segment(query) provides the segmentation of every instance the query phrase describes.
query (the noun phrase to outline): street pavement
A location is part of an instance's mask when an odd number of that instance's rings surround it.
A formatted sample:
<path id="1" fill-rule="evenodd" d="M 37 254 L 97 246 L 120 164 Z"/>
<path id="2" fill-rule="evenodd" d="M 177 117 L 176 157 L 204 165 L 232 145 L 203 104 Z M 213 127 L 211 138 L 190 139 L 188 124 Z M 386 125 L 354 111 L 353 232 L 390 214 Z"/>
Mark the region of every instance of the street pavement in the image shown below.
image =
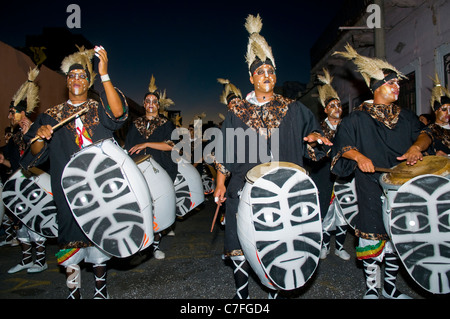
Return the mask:
<path id="1" fill-rule="evenodd" d="M 210 300 L 230 301 L 235 292 L 232 270 L 228 262 L 222 259 L 224 232 L 223 228 L 218 222 L 211 233 L 211 226 L 215 209 L 214 202 L 210 194 L 200 208 L 191 212 L 182 220 L 177 220 L 174 227 L 175 236 L 163 236 L 160 247 L 165 253 L 165 259 L 156 260 L 149 250 L 125 259 L 113 258 L 108 265 L 108 290 L 112 300 L 155 300 L 150 305 L 166 305 L 168 300 L 189 301 L 193 303 Z M 334 236 L 332 237 L 331 252 L 326 259 L 321 260 L 314 275 L 303 287 L 293 291 L 285 291 L 280 295 L 287 300 L 360 300 L 365 291 L 364 275 L 361 263 L 355 259 L 355 250 L 356 238 L 350 231 L 347 236 L 345 246 L 352 259 L 345 261 L 334 255 Z M 0 298 L 3 305 L 7 299 L 23 300 L 44 299 L 65 299 L 68 294 L 64 271 L 57 264 L 55 256 L 58 247 L 53 239 L 47 242 L 47 262 L 49 267 L 46 271 L 31 275 L 24 271 L 8 275 L 7 270 L 22 260 L 20 247 L 0 246 Z M 436 300 L 449 299 L 448 296 L 430 294 L 417 285 L 402 268 L 397 281 L 397 286 L 401 291 L 417 300 Z M 81 278 L 83 299 L 92 299 L 94 292 L 94 276 L 88 263 L 82 267 Z M 262 285 L 253 273 L 249 281 L 250 300 L 267 300 L 269 290 Z"/>

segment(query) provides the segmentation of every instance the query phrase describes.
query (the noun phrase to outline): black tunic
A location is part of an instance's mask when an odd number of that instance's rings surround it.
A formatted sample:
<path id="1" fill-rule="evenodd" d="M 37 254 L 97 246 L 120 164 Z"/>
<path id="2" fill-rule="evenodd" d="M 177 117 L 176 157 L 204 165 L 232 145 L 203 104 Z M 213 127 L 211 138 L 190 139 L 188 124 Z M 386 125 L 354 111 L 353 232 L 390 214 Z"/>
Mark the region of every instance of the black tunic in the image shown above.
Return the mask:
<path id="1" fill-rule="evenodd" d="M 175 125 L 169 120 L 163 116 L 161 115 L 149 120 L 144 116 L 137 119 L 130 126 L 125 143 L 125 149 L 130 150 L 134 145 L 150 142 L 165 142 L 169 144 L 173 143 L 171 140 L 172 133 L 175 129 Z M 173 182 L 174 182 L 178 172 L 177 163 L 172 160 L 170 151 L 163 151 L 151 148 L 146 148 L 144 152 L 142 150 L 138 155 L 133 154 L 132 157 L 145 154 L 150 155 L 168 173 Z"/>
<path id="2" fill-rule="evenodd" d="M 34 157 L 28 149 L 21 160 L 21 166 L 25 168 L 38 165 L 48 159 L 50 162 L 51 185 L 54 199 L 58 210 L 57 214 L 58 230 L 58 242 L 61 248 L 79 248 L 91 245 L 91 243 L 79 226 L 73 216 L 70 208 L 66 200 L 61 184 L 61 180 L 62 174 L 66 165 L 74 154 L 80 150 L 79 146 L 76 143 L 76 133 L 74 121 L 71 122 L 55 130 L 52 137 L 49 141 L 45 141 L 45 145 L 42 151 Z M 80 117 L 91 138 L 94 143 L 101 140 L 113 137 L 113 132 L 121 127 L 127 118 L 128 114 L 128 107 L 124 96 L 119 91 L 124 111 L 124 115 L 118 119 L 115 118 L 107 104 L 106 96 L 102 94 L 101 103 L 90 99 L 84 104 L 78 107 L 71 105 L 66 102 L 49 109 L 44 113 L 40 114 L 23 139 L 27 142 L 35 136 L 38 129 L 43 125 L 54 125 L 85 107 L 89 105 L 89 111 Z"/>
<path id="3" fill-rule="evenodd" d="M 371 160 L 376 167 L 390 168 L 400 163 L 396 158 L 404 154 L 416 140 L 421 130 L 421 124 L 416 115 L 409 110 L 393 106 L 392 111 L 387 110 L 381 106 L 377 112 L 370 102 L 365 102 L 359 109 L 355 110 L 343 119 L 337 130 L 332 149 L 332 172 L 338 176 L 346 177 L 355 172 L 355 183 L 358 201 L 359 212 L 355 221 L 355 234 L 362 238 L 375 240 L 388 239 L 382 217 L 382 203 L 380 198 L 383 194 L 383 189 L 379 182 L 380 173 L 364 173 L 359 170 L 355 161 L 341 157 L 344 152 L 351 150 L 356 150 Z"/>
<path id="4" fill-rule="evenodd" d="M 278 129 L 279 135 L 278 160 L 293 163 L 303 167 L 303 158 L 319 159 L 326 154 L 322 148 L 313 149 L 302 139 L 313 132 L 322 132 L 319 124 L 311 111 L 299 101 L 290 100 L 279 95 L 275 95 L 274 99 L 260 107 L 244 100 L 228 110 L 227 115 L 222 125 L 223 145 L 223 156 L 221 162 L 219 156 L 215 159 L 221 163 L 216 166 L 222 173 L 231 174 L 227 189 L 226 202 L 225 253 L 231 255 L 241 249 L 237 235 L 236 216 L 239 199 L 238 192 L 244 187 L 246 173 L 254 167 L 269 160 L 256 156 L 256 161 L 254 156 L 259 154 L 260 149 L 259 142 L 253 144 L 250 138 L 246 140 L 245 146 L 238 147 L 238 139 L 234 138 L 234 148 L 230 148 L 230 136 L 227 136 L 227 128 L 236 133 L 236 129 L 246 130 L 250 127 L 253 132 L 259 132 L 259 128 Z M 268 134 L 267 145 L 268 155 L 270 150 L 272 135 Z M 264 140 L 265 137 L 258 134 L 259 138 Z M 274 154 L 278 150 L 271 150 Z"/>

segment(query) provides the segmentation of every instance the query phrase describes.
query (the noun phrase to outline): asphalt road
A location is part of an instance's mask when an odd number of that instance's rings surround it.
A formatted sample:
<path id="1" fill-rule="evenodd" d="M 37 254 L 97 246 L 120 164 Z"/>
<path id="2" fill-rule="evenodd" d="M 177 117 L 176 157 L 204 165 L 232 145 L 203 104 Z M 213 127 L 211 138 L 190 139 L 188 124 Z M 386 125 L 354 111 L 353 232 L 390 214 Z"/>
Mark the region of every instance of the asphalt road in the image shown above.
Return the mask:
<path id="1" fill-rule="evenodd" d="M 174 228 L 176 236 L 163 236 L 160 249 L 165 252 L 166 258 L 158 261 L 148 252 L 123 259 L 113 258 L 108 265 L 108 290 L 112 300 L 149 300 L 151 305 L 166 305 L 172 311 L 179 311 L 188 301 L 190 305 L 206 302 L 230 302 L 235 293 L 232 270 L 228 263 L 222 259 L 224 231 L 218 223 L 210 232 L 215 207 L 210 195 L 201 208 L 190 213 L 182 220 L 177 220 Z M 351 232 L 347 236 L 345 246 L 351 257 L 350 261 L 345 261 L 334 255 L 334 237 L 332 237 L 331 252 L 326 259 L 321 260 L 315 273 L 305 286 L 296 290 L 283 292 L 282 296 L 291 302 L 295 301 L 308 300 L 308 304 L 315 304 L 320 300 L 360 300 L 366 290 L 362 265 L 355 258 L 355 249 L 356 239 Z M 42 300 L 65 299 L 68 294 L 64 272 L 57 264 L 55 256 L 57 249 L 56 243 L 51 239 L 47 244 L 47 262 L 49 267 L 46 271 L 35 274 L 29 274 L 25 271 L 8 275 L 7 270 L 22 260 L 20 247 L 0 246 L 0 297 L 2 304 L 9 300 Z M 436 300 L 440 302 L 450 296 L 435 295 L 428 293 L 415 283 L 403 269 L 398 277 L 397 285 L 400 290 L 417 300 Z M 89 264 L 82 267 L 82 295 L 84 299 L 91 299 L 94 293 L 94 277 Z M 260 284 L 256 276 L 252 276 L 249 285 L 251 300 L 267 300 L 269 290 Z M 169 305 L 167 300 L 176 301 Z M 279 310 L 284 310 L 284 305 Z"/>

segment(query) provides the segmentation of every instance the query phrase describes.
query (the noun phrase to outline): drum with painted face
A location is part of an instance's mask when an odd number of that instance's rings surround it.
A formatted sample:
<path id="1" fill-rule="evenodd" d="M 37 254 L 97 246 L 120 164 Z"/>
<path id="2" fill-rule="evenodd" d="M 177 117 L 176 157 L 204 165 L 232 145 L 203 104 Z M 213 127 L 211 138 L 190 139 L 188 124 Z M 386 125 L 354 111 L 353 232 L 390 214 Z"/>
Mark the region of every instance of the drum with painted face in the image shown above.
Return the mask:
<path id="1" fill-rule="evenodd" d="M 385 196 L 383 199 L 383 221 L 387 232 L 390 236 L 390 227 L 391 217 L 390 215 L 392 203 L 400 187 L 413 178 L 417 176 L 428 174 L 447 177 L 450 176 L 450 160 L 448 157 L 438 156 L 424 156 L 422 161 L 418 161 L 415 165 L 407 165 L 405 161 L 391 168 L 393 172 L 382 174 L 379 180 L 384 192 Z"/>
<path id="2" fill-rule="evenodd" d="M 4 222 L 3 221 L 4 216 L 5 208 L 4 204 L 0 203 L 0 223 Z M 3 184 L 4 183 L 0 182 L 0 195 L 3 199 L 2 193 L 3 191 Z"/>
<path id="3" fill-rule="evenodd" d="M 424 289 L 434 294 L 450 294 L 450 282 L 449 278 L 450 264 L 450 181 L 447 177 L 429 174 L 425 174 L 413 178 L 400 187 L 390 202 L 390 213 L 389 230 L 392 242 L 410 276 Z"/>
<path id="4" fill-rule="evenodd" d="M 154 222 L 154 232 L 160 232 L 170 227 L 175 222 L 176 216 L 176 199 L 174 186 L 173 182 L 167 172 L 149 155 L 141 155 L 143 156 L 138 156 L 133 159 L 144 176 L 151 194 L 152 199 Z M 147 247 L 143 247 L 144 250 Z"/>
<path id="5" fill-rule="evenodd" d="M 290 290 L 302 287 L 311 277 L 318 264 L 322 238 L 322 228 L 317 188 L 311 178 L 307 176 L 304 169 L 294 164 L 285 162 L 274 162 L 258 165 L 248 172 L 246 177 L 247 181 L 242 191 L 237 216 L 237 226 L 238 236 L 245 256 L 263 284 L 272 289 Z"/>
<path id="6" fill-rule="evenodd" d="M 178 163 L 178 173 L 174 184 L 176 196 L 176 215 L 180 217 L 185 215 L 199 205 L 204 202 L 204 195 L 203 184 L 201 176 L 194 166 L 190 163 L 182 159 Z"/>
<path id="7" fill-rule="evenodd" d="M 28 171 L 21 169 L 18 170 L 8 179 L 3 188 L 2 195 L 3 203 L 21 222 L 33 231 L 45 237 L 54 238 L 58 237 L 58 227 L 56 219 L 57 208 L 53 199 L 49 174 L 37 168 L 33 168 Z"/>
<path id="8" fill-rule="evenodd" d="M 68 203 L 76 220 L 88 238 L 98 247 L 113 256 L 120 257 L 127 257 L 139 251 L 142 246 L 147 246 L 153 242 L 153 216 L 151 195 L 145 179 L 141 171 L 127 153 L 112 139 L 105 139 L 86 147 L 74 154 L 65 167 L 62 177 L 61 184 Z"/>
<path id="9" fill-rule="evenodd" d="M 354 174 L 346 178 L 337 178 L 334 184 L 334 189 L 335 197 L 337 201 L 337 209 L 343 217 L 349 226 L 350 225 L 355 230 L 355 219 L 358 214 L 358 204 L 355 183 Z"/>
<path id="10" fill-rule="evenodd" d="M 209 165 L 205 163 L 204 162 L 201 176 L 203 184 L 204 190 L 204 195 L 208 195 L 213 193 L 215 189 L 215 170 Z"/>

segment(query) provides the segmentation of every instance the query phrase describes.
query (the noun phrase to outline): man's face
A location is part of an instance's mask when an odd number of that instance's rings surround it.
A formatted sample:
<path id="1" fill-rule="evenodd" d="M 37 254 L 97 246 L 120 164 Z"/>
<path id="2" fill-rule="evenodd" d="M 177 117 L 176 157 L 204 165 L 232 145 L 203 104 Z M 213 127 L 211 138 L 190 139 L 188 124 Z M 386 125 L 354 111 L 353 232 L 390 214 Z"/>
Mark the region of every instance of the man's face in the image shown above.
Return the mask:
<path id="1" fill-rule="evenodd" d="M 9 118 L 10 124 L 13 128 L 14 127 L 19 123 L 22 117 L 22 114 L 17 112 L 16 111 L 14 108 L 10 108 L 8 115 L 8 120 Z"/>
<path id="2" fill-rule="evenodd" d="M 450 117 L 450 104 L 443 104 L 439 109 L 435 111 L 436 119 L 436 123 L 441 125 L 445 125 L 449 123 Z"/>
<path id="3" fill-rule="evenodd" d="M 147 113 L 154 113 L 158 111 L 159 107 L 159 102 L 156 96 L 150 94 L 145 98 L 144 103 L 144 107 Z"/>
<path id="4" fill-rule="evenodd" d="M 69 90 L 69 92 L 75 96 L 79 96 L 85 94 L 89 88 L 89 84 L 87 75 L 85 71 L 85 70 L 80 69 L 76 69 L 69 72 L 67 76 L 67 86 Z"/>
<path id="5" fill-rule="evenodd" d="M 254 85 L 254 89 L 259 92 L 264 93 L 272 92 L 275 86 L 276 82 L 276 77 L 274 68 L 269 65 L 265 64 L 256 69 L 250 78 L 250 82 Z"/>
<path id="6" fill-rule="evenodd" d="M 342 108 L 339 100 L 332 100 L 332 101 L 328 103 L 324 110 L 327 115 L 330 119 L 335 119 L 337 120 L 341 118 L 342 114 Z"/>
<path id="7" fill-rule="evenodd" d="M 398 100 L 398 98 L 400 90 L 399 80 L 395 78 L 390 80 L 381 86 L 376 90 L 375 89 L 375 94 L 377 94 L 382 98 L 388 103 L 392 103 Z"/>

